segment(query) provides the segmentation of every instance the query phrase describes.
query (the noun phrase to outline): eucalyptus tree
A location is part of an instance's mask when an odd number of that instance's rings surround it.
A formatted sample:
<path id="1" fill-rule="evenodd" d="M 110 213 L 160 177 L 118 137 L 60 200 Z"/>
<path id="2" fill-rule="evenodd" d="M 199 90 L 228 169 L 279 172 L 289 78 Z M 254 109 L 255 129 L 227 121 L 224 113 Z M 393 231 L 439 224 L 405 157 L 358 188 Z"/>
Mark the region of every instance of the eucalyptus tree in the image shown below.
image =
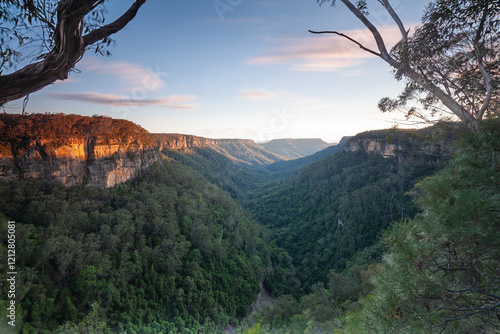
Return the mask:
<path id="1" fill-rule="evenodd" d="M 43 88 L 57 80 L 65 80 L 86 51 L 92 49 L 97 53 L 110 54 L 105 48 L 112 42 L 110 36 L 124 28 L 135 16 L 146 0 L 136 0 L 119 18 L 108 24 L 104 24 L 106 13 L 103 0 L 0 0 L 0 105 L 26 96 Z M 29 63 L 17 70 L 17 65 Z"/>
<path id="2" fill-rule="evenodd" d="M 392 67 L 397 80 L 406 80 L 406 85 L 402 93 L 395 99 L 382 98 L 379 103 L 379 107 L 382 111 L 405 110 L 407 117 L 415 116 L 428 117 L 425 115 L 446 112 L 454 114 L 470 129 L 476 129 L 480 120 L 500 113 L 500 0 L 436 0 L 429 3 L 425 10 L 421 25 L 411 34 L 402 21 L 388 0 L 377 0 L 398 27 L 402 39 L 389 51 L 382 35 L 369 15 L 369 8 L 366 0 L 355 1 L 340 0 L 370 32 L 376 43 L 377 49 L 372 49 L 347 35 L 337 31 L 309 31 L 313 33 L 330 33 L 344 37 L 364 50 L 382 59 Z M 334 6 L 337 0 L 317 0 L 320 5 L 326 2 Z"/>

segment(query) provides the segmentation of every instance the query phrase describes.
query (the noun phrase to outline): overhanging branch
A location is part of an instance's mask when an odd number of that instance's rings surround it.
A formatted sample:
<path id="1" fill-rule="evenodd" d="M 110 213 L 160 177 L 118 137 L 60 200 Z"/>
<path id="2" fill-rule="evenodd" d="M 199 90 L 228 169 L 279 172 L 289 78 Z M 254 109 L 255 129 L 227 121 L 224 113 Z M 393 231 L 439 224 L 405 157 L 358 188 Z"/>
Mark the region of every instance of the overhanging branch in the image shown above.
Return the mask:
<path id="1" fill-rule="evenodd" d="M 345 38 L 359 46 L 362 49 L 376 56 L 381 57 L 381 54 L 374 51 L 366 47 L 357 41 L 350 37 L 342 33 L 335 31 L 317 31 L 307 30 L 311 33 L 316 34 L 327 34 L 325 33 L 331 34 L 335 34 Z"/>
<path id="2" fill-rule="evenodd" d="M 102 4 L 103 0 L 83 0 L 79 1 L 59 1 L 57 8 L 57 24 L 55 28 L 54 43 L 53 47 L 42 60 L 26 66 L 10 74 L 0 77 L 0 105 L 24 97 L 53 83 L 57 80 L 67 79 L 70 72 L 85 53 L 87 47 L 115 33 L 123 28 L 135 17 L 137 12 L 147 0 L 136 0 L 132 5 L 120 18 L 109 24 L 95 30 L 83 37 L 84 18 L 97 6 Z"/>

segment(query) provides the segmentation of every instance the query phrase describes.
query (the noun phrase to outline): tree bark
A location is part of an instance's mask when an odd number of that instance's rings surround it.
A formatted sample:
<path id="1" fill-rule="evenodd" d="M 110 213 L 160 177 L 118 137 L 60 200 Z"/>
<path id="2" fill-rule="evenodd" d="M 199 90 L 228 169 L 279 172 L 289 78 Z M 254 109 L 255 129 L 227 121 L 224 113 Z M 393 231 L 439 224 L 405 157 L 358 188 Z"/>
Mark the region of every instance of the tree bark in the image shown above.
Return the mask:
<path id="1" fill-rule="evenodd" d="M 72 1 L 60 0 L 57 9 L 57 24 L 55 28 L 54 46 L 42 60 L 24 67 L 10 74 L 0 77 L 0 105 L 22 98 L 47 86 L 58 80 L 64 80 L 68 78 L 69 73 L 83 56 L 87 47 L 117 32 L 127 25 L 136 15 L 140 8 L 147 0 L 136 0 L 132 5 L 120 18 L 109 24 L 94 30 L 83 36 L 84 26 L 84 17 L 99 5 L 103 3 L 103 0 L 88 0 Z"/>

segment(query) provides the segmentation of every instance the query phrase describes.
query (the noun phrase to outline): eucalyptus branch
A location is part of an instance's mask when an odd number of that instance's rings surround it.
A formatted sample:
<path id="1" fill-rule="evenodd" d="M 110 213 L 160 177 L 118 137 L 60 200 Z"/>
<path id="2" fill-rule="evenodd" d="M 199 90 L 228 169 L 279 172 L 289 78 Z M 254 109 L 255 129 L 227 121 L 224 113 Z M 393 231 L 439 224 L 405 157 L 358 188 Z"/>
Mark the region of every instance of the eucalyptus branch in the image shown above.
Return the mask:
<path id="1" fill-rule="evenodd" d="M 406 44 L 408 41 L 408 32 L 405 28 L 404 25 L 399 17 L 390 4 L 388 0 L 379 0 L 379 1 L 384 7 L 391 16 L 397 25 L 401 33 L 402 37 L 402 41 Z"/>
<path id="2" fill-rule="evenodd" d="M 345 38 L 359 46 L 361 49 L 379 57 L 381 57 L 381 54 L 374 51 L 366 47 L 357 41 L 350 37 L 342 33 L 335 31 L 317 31 L 307 30 L 311 33 L 316 34 L 327 34 L 325 33 L 331 34 L 335 34 Z"/>

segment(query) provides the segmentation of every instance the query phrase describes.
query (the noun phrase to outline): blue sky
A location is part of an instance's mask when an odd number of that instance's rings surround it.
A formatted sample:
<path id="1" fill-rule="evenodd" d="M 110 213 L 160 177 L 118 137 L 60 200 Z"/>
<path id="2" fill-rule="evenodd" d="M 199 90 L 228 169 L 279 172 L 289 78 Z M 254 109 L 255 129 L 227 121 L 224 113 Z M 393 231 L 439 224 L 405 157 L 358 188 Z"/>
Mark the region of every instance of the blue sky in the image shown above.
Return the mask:
<path id="1" fill-rule="evenodd" d="M 396 97 L 403 85 L 393 79 L 390 68 L 381 60 L 364 52 L 340 37 L 329 35 L 311 35 L 307 30 L 339 30 L 371 45 L 370 35 L 339 1 L 334 9 L 328 5 L 318 6 L 315 0 L 190 0 L 148 0 L 136 17 L 126 28 L 113 36 L 117 46 L 110 48 L 112 57 L 103 57 L 87 52 L 67 81 L 54 84 L 30 96 L 27 112 L 58 112 L 88 115 L 99 114 L 132 120 L 152 132 L 184 133 L 214 138 L 247 138 L 262 141 L 278 138 L 321 138 L 330 142 L 366 130 L 391 127 L 399 116 L 395 114 L 383 114 L 377 110 L 378 99 L 385 96 Z M 409 28 L 419 22 L 427 0 L 390 1 Z M 376 0 L 367 1 L 373 7 L 370 16 L 381 30 L 389 46 L 398 41 L 398 32 Z M 107 1 L 108 22 L 119 16 L 133 1 Z M 7 105 L 7 112 L 20 112 L 21 101 Z"/>

